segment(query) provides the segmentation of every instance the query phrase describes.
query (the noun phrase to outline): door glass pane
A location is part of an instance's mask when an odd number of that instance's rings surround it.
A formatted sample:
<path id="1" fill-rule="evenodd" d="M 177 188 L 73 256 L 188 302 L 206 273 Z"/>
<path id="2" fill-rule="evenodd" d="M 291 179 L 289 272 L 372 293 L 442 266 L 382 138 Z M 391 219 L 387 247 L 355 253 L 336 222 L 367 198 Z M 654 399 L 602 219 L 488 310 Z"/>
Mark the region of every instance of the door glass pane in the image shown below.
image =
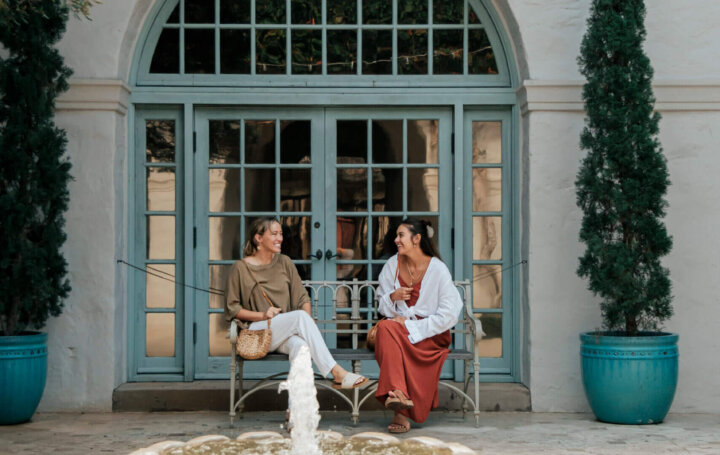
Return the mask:
<path id="1" fill-rule="evenodd" d="M 146 169 L 147 195 L 147 210 L 154 211 L 173 211 L 175 208 L 175 169 L 164 167 L 150 167 Z"/>
<path id="2" fill-rule="evenodd" d="M 147 216 L 147 231 L 146 235 L 147 241 L 147 259 L 175 259 L 175 216 Z"/>
<path id="3" fill-rule="evenodd" d="M 367 122 L 363 120 L 347 120 L 345 121 L 337 120 L 337 161 L 339 164 L 346 163 L 366 163 L 367 151 Z M 346 160 L 351 157 L 359 159 L 357 160 Z"/>
<path id="4" fill-rule="evenodd" d="M 473 260 L 498 260 L 502 259 L 502 217 L 473 217 Z"/>
<path id="5" fill-rule="evenodd" d="M 367 168 L 342 168 L 337 170 L 337 211 L 348 211 L 367 210 Z"/>
<path id="6" fill-rule="evenodd" d="M 275 211 L 275 169 L 255 169 L 245 168 L 245 210 L 249 212 L 258 211 Z"/>
<path id="7" fill-rule="evenodd" d="M 336 251 L 338 261 L 363 259 L 367 259 L 367 217 L 348 217 L 338 216 L 336 220 Z M 344 279 L 352 268 L 347 265 L 338 268 L 338 273 L 343 270 L 341 275 L 338 275 L 338 279 Z"/>
<path id="8" fill-rule="evenodd" d="M 424 75 L 428 74 L 428 33 L 426 29 L 417 29 L 413 30 L 398 30 L 397 34 L 398 44 L 398 74 L 420 74 Z"/>
<path id="9" fill-rule="evenodd" d="M 400 168 L 373 168 L 372 194 L 373 200 L 373 210 L 378 211 L 403 211 L 403 170 Z"/>
<path id="10" fill-rule="evenodd" d="M 220 72 L 226 74 L 249 74 L 251 66 L 250 58 L 251 56 L 251 39 L 249 30 L 220 30 Z"/>
<path id="11" fill-rule="evenodd" d="M 476 315 L 481 320 L 483 331 L 487 334 L 476 346 L 479 357 L 486 357 L 497 358 L 502 357 L 502 314 L 481 314 Z"/>
<path id="12" fill-rule="evenodd" d="M 279 29 L 272 29 L 268 30 L 258 29 L 256 32 L 256 74 L 286 74 L 286 56 L 285 51 L 286 47 L 285 30 Z"/>
<path id="13" fill-rule="evenodd" d="M 240 121 L 209 120 L 209 160 L 210 164 L 236 164 L 240 162 Z"/>
<path id="14" fill-rule="evenodd" d="M 146 274 L 146 308 L 175 308 L 175 285 L 173 282 L 175 279 L 175 264 L 148 264 L 145 268 L 149 271 Z"/>
<path id="15" fill-rule="evenodd" d="M 434 47 L 434 61 L 433 74 L 463 74 L 463 30 L 435 30 L 433 39 Z"/>
<path id="16" fill-rule="evenodd" d="M 398 23 L 403 24 L 428 24 L 428 17 L 427 0 L 398 0 Z"/>
<path id="17" fill-rule="evenodd" d="M 175 354 L 175 313 L 146 313 L 146 357 L 173 357 Z"/>
<path id="18" fill-rule="evenodd" d="M 327 30 L 327 74 L 356 74 L 357 56 L 357 31 L 353 30 Z"/>
<path id="19" fill-rule="evenodd" d="M 264 120 L 256 121 L 250 120 L 245 122 L 245 163 L 252 164 L 271 163 L 275 162 L 275 120 Z"/>
<path id="20" fill-rule="evenodd" d="M 177 5 L 174 9 L 169 17 L 167 22 L 170 24 L 175 24 L 179 23 L 179 5 Z"/>
<path id="21" fill-rule="evenodd" d="M 502 211 L 502 206 L 501 190 L 502 186 L 502 170 L 498 168 L 475 168 L 473 171 L 473 211 Z"/>
<path id="22" fill-rule="evenodd" d="M 227 260 L 240 259 L 242 247 L 240 240 L 240 217 L 209 217 L 209 260 Z"/>
<path id="23" fill-rule="evenodd" d="M 209 169 L 209 212 L 240 212 L 240 192 L 241 176 L 240 169 Z"/>
<path id="24" fill-rule="evenodd" d="M 473 135 L 472 150 L 472 155 L 473 163 L 500 163 L 502 158 L 501 122 L 473 122 L 472 131 Z"/>
<path id="25" fill-rule="evenodd" d="M 226 337 L 229 329 L 230 323 L 226 321 L 223 313 L 211 313 L 209 316 L 209 328 L 208 332 L 209 336 L 208 345 L 209 346 L 208 353 L 211 356 L 229 356 L 231 353 L 231 346 L 229 341 Z"/>
<path id="26" fill-rule="evenodd" d="M 225 308 L 225 299 L 224 295 L 219 295 L 226 290 L 228 277 L 232 267 L 231 265 L 209 265 L 209 290 L 212 291 L 209 295 L 209 308 Z"/>
<path id="27" fill-rule="evenodd" d="M 380 0 L 369 1 L 365 0 L 363 6 L 363 24 L 392 24 L 392 1 Z"/>
<path id="28" fill-rule="evenodd" d="M 321 0 L 292 0 L 291 5 L 291 15 L 293 24 L 311 24 L 313 25 L 322 23 L 322 4 Z"/>
<path id="29" fill-rule="evenodd" d="M 438 211 L 439 203 L 439 181 L 437 168 L 411 168 L 407 170 L 408 175 L 407 184 L 408 195 L 407 206 L 409 211 Z"/>
<path id="30" fill-rule="evenodd" d="M 322 32 L 319 30 L 293 30 L 291 34 L 292 38 L 292 66 L 291 70 L 293 74 L 321 74 L 322 70 Z"/>
<path id="31" fill-rule="evenodd" d="M 162 31 L 154 51 L 149 71 L 151 73 L 167 73 L 165 74 L 179 73 L 179 29 L 167 29 Z"/>
<path id="32" fill-rule="evenodd" d="M 215 47 L 214 43 L 215 33 L 215 29 L 185 29 L 185 73 L 192 74 L 211 74 L 215 73 Z"/>
<path id="33" fill-rule="evenodd" d="M 468 55 L 469 74 L 497 74 L 498 72 L 495 56 L 486 32 L 482 29 L 470 29 L 468 32 L 468 44 L 469 48 Z"/>
<path id="34" fill-rule="evenodd" d="M 286 22 L 285 15 L 286 11 L 285 7 L 286 5 L 285 0 L 262 0 L 255 2 L 256 12 L 256 23 L 263 24 L 283 24 Z"/>
<path id="35" fill-rule="evenodd" d="M 307 216 L 302 217 L 292 216 L 280 216 L 283 233 L 282 253 L 293 259 L 305 260 L 310 252 L 311 224 L 311 218 Z"/>
<path id="36" fill-rule="evenodd" d="M 473 308 L 502 308 L 502 273 L 500 265 L 473 265 Z"/>
<path id="37" fill-rule="evenodd" d="M 447 0 L 437 1 L 437 0 L 433 2 L 433 21 L 437 24 L 462 24 L 464 11 L 463 8 L 464 4 L 464 0 Z"/>
<path id="38" fill-rule="evenodd" d="M 175 159 L 175 120 L 148 120 L 146 123 L 146 161 L 154 163 L 172 163 Z"/>
<path id="39" fill-rule="evenodd" d="M 185 0 L 185 23 L 214 23 L 214 2 L 210 2 L 206 0 Z"/>
<path id="40" fill-rule="evenodd" d="M 280 174 L 281 178 L 280 187 L 281 195 L 280 210 L 285 211 L 311 211 L 311 173 L 310 169 L 281 169 Z"/>
<path id="41" fill-rule="evenodd" d="M 311 163 L 311 122 L 308 120 L 282 120 L 281 125 L 280 163 L 307 164 Z"/>
<path id="42" fill-rule="evenodd" d="M 221 23 L 242 23 L 246 24 L 250 23 L 250 0 L 220 0 L 220 19 Z"/>
<path id="43" fill-rule="evenodd" d="M 407 143 L 408 163 L 417 163 L 438 164 L 438 120 L 407 120 Z"/>
<path id="44" fill-rule="evenodd" d="M 357 0 L 326 0 L 327 4 L 327 24 L 357 24 Z"/>
<path id="45" fill-rule="evenodd" d="M 371 240 L 373 244 L 372 255 L 372 259 L 387 259 L 398 252 L 394 240 L 396 236 L 396 231 L 403 217 L 393 217 L 381 216 L 379 217 L 373 217 L 373 223 L 371 235 Z M 373 279 L 377 279 L 382 265 L 377 269 L 373 265 Z"/>
<path id="46" fill-rule="evenodd" d="M 362 30 L 362 58 L 363 62 L 362 71 L 363 74 L 392 74 L 392 31 L 388 30 L 366 30 Z"/>
<path id="47" fill-rule="evenodd" d="M 403 120 L 372 120 L 372 159 L 374 163 L 403 163 Z"/>

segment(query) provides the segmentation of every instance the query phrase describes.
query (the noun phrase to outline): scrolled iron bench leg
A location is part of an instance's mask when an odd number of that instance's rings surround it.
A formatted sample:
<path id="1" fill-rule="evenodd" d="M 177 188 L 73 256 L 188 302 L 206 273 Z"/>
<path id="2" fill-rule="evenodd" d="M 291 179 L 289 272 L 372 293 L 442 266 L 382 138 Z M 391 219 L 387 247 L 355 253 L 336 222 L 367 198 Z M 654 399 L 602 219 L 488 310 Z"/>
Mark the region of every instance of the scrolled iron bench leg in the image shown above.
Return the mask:
<path id="1" fill-rule="evenodd" d="M 233 426 L 234 425 L 235 411 L 235 392 L 236 370 L 236 355 L 233 348 L 233 351 L 231 356 L 230 373 L 230 396 L 229 409 L 230 425 Z"/>
<path id="2" fill-rule="evenodd" d="M 474 412 L 475 418 L 475 424 L 478 428 L 480 424 L 479 398 L 479 379 L 480 363 L 476 356 L 476 358 L 473 363 L 474 374 L 475 396 L 475 404 L 474 402 L 475 408 Z"/>
<path id="3" fill-rule="evenodd" d="M 359 422 L 359 409 L 360 405 L 359 401 L 360 393 L 360 388 L 352 388 L 353 398 L 353 404 L 351 414 L 351 418 L 354 425 L 357 425 Z M 354 374 L 360 374 L 361 370 L 361 360 L 351 360 Z"/>

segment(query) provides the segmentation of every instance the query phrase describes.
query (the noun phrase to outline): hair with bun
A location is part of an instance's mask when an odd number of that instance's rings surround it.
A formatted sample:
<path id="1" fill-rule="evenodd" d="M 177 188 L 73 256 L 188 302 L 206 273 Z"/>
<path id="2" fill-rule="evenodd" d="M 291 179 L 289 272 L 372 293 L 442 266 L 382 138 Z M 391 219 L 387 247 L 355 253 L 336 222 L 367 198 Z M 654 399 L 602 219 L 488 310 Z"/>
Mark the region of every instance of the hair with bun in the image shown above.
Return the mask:
<path id="1" fill-rule="evenodd" d="M 402 226 L 406 226 L 413 237 L 418 234 L 421 236 L 419 244 L 424 254 L 440 259 L 440 256 L 431 240 L 432 234 L 434 231 L 431 225 L 431 223 L 425 220 L 421 220 L 416 218 L 406 218 L 399 224 Z"/>

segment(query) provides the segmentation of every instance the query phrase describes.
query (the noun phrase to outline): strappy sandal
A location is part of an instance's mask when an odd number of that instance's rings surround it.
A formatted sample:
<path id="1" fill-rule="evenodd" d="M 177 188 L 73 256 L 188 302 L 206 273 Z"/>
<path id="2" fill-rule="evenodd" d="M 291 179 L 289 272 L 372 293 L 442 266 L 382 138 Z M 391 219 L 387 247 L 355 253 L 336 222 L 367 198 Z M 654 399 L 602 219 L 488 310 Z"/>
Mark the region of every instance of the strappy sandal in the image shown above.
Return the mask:
<path id="1" fill-rule="evenodd" d="M 338 389 L 352 389 L 357 388 L 363 386 L 368 382 L 368 378 L 354 373 L 348 372 L 340 383 L 336 382 L 333 382 L 333 388 Z"/>
<path id="2" fill-rule="evenodd" d="M 407 425 L 400 424 L 402 423 L 391 422 L 388 426 L 388 429 L 389 433 L 397 434 L 404 433 L 408 432 L 411 429 L 409 421 Z"/>
<path id="3" fill-rule="evenodd" d="M 398 411 L 413 408 L 415 404 L 399 389 L 392 392 L 397 396 L 394 397 L 390 396 L 386 399 L 385 403 L 385 407 L 394 411 Z"/>

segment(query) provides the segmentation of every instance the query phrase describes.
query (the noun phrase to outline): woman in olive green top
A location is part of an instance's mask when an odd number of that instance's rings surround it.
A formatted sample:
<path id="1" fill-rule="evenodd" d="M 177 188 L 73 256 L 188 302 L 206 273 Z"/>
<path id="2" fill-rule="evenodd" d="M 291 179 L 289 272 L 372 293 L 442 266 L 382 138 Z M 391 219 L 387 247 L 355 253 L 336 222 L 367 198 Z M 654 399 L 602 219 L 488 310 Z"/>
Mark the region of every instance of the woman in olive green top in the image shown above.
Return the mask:
<path id="1" fill-rule="evenodd" d="M 251 225 L 244 251 L 244 258 L 233 265 L 227 284 L 225 316 L 227 320 L 239 319 L 242 327 L 257 330 L 267 328 L 267 320 L 272 319 L 272 338 L 269 350 L 288 354 L 292 362 L 302 346 L 308 346 L 312 358 L 324 378 L 332 374 L 335 388 L 351 389 L 361 386 L 367 382 L 367 378 L 345 370 L 333 359 L 312 317 L 310 299 L 290 258 L 280 253 L 283 239 L 281 224 L 274 217 L 261 217 Z M 262 295 L 263 290 L 275 306 L 271 306 Z"/>

